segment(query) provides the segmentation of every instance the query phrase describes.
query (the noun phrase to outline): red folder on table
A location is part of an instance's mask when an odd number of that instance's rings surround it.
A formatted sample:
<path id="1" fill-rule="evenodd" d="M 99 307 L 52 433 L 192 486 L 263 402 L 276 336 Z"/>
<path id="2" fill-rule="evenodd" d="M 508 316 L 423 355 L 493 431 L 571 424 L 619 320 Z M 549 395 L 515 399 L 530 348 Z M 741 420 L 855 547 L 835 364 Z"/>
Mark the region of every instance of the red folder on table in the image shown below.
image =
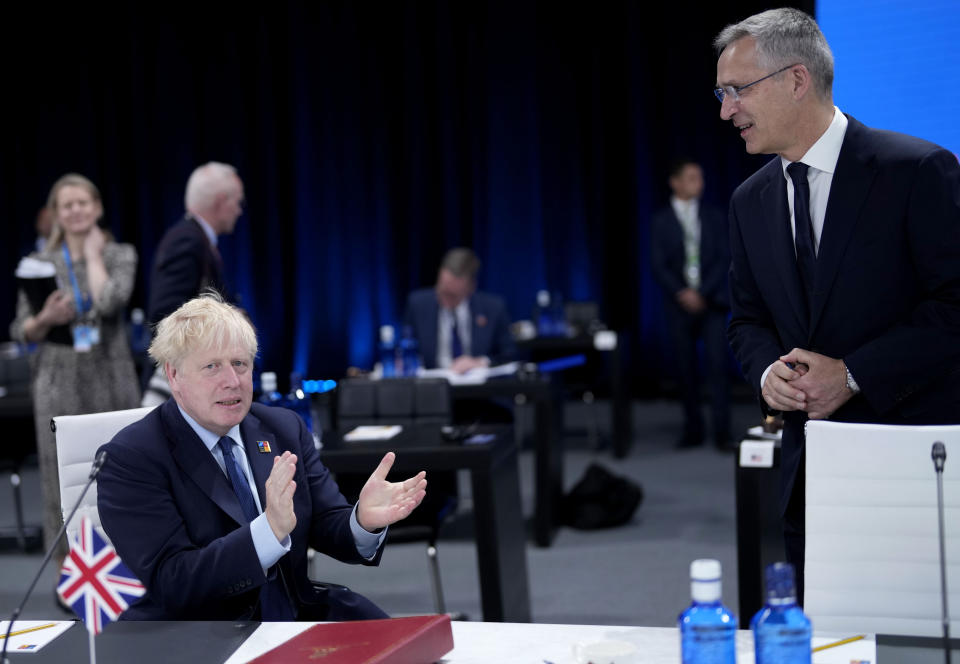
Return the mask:
<path id="1" fill-rule="evenodd" d="M 449 615 L 430 615 L 389 619 L 330 623 L 316 625 L 252 661 L 251 664 L 292 664 L 321 661 L 325 664 L 430 664 L 439 660 L 454 647 Z"/>

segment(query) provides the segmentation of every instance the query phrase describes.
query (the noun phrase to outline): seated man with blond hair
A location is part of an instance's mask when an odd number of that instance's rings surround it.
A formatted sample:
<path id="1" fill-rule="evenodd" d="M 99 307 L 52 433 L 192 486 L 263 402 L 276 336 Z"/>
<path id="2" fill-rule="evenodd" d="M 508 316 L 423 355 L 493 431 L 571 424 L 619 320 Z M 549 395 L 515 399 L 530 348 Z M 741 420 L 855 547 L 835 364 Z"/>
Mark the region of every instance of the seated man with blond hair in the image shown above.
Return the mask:
<path id="1" fill-rule="evenodd" d="M 307 576 L 307 547 L 347 563 L 378 565 L 387 526 L 409 515 L 425 496 L 425 472 L 396 484 L 385 480 L 395 457 L 388 452 L 365 484 L 355 506 L 348 505 L 322 461 L 302 420 L 290 410 L 252 403 L 252 369 L 258 346 L 255 331 L 241 310 L 210 294 L 189 301 L 160 322 L 149 354 L 166 373 L 174 396 L 139 421 L 123 429 L 105 446 L 107 458 L 98 480 L 98 503 L 101 520 L 119 555 L 148 589 L 121 617 L 130 620 L 342 620 L 383 618 L 387 615 L 367 599 L 340 586 L 312 583 Z"/>

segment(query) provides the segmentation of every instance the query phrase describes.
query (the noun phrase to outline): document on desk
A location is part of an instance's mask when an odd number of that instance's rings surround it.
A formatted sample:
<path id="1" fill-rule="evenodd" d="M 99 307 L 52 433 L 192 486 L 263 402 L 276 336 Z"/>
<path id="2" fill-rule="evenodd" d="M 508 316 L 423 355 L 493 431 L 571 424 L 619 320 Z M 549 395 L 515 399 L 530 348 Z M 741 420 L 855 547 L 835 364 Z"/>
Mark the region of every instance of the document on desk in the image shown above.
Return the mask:
<path id="1" fill-rule="evenodd" d="M 76 622 L 69 620 L 59 620 L 55 621 L 45 620 L 16 620 L 11 631 L 10 642 L 7 647 L 8 653 L 29 653 L 36 652 L 54 640 L 72 626 Z M 2 644 L 3 636 L 7 631 L 10 621 L 0 621 L 0 644 Z"/>
<path id="2" fill-rule="evenodd" d="M 349 442 L 390 440 L 402 431 L 402 425 L 363 425 L 356 427 L 352 430 L 344 435 L 343 440 Z"/>
<path id="3" fill-rule="evenodd" d="M 483 384 L 490 378 L 513 375 L 517 373 L 520 365 L 518 361 L 489 367 L 478 367 L 461 374 L 453 372 L 448 369 L 420 369 L 417 374 L 418 377 L 431 378 L 445 378 L 452 385 L 470 385 Z"/>

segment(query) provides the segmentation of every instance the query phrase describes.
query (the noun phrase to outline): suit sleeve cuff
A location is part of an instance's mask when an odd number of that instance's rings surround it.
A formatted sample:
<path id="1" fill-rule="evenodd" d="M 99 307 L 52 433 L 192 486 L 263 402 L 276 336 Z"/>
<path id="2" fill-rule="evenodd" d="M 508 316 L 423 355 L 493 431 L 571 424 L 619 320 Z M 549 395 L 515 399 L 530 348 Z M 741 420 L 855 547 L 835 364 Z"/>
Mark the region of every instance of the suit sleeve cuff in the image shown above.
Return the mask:
<path id="1" fill-rule="evenodd" d="M 291 539 L 289 535 L 285 537 L 283 541 L 278 541 L 270 526 L 265 513 L 261 513 L 250 525 L 251 534 L 257 556 L 266 577 L 268 569 L 278 562 L 281 557 L 291 550 Z"/>
<path id="2" fill-rule="evenodd" d="M 355 542 L 357 550 L 360 556 L 367 560 L 371 560 L 376 554 L 384 540 L 388 529 L 384 528 L 378 533 L 372 533 L 364 529 L 359 523 L 356 514 L 357 509 L 354 505 L 350 518 L 350 526 Z"/>

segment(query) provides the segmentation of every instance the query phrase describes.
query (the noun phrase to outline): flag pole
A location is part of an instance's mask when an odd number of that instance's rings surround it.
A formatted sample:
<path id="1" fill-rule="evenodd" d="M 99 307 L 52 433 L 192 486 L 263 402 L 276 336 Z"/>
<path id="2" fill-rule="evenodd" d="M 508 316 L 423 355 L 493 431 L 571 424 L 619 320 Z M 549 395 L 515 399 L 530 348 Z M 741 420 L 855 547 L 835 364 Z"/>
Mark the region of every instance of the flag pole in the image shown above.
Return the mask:
<path id="1" fill-rule="evenodd" d="M 90 657 L 90 664 L 96 664 L 95 643 L 95 636 L 92 631 L 88 630 L 89 653 Z"/>

